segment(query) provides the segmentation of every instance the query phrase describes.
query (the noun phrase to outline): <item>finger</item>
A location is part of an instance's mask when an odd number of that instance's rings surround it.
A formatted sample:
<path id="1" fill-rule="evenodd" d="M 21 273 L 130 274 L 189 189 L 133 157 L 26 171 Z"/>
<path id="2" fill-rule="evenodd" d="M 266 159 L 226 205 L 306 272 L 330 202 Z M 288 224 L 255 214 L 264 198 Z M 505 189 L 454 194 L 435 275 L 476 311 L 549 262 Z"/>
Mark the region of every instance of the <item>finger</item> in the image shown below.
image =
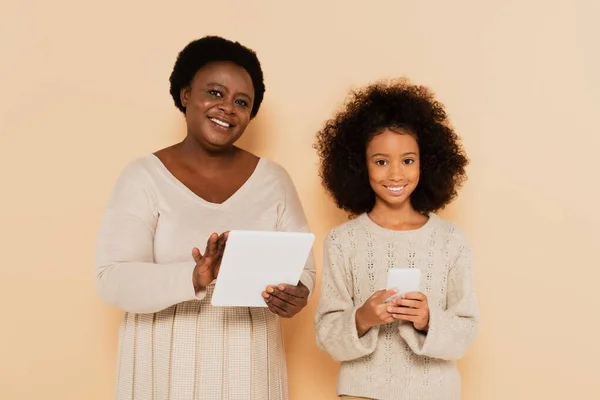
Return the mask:
<path id="1" fill-rule="evenodd" d="M 277 297 L 270 293 L 268 293 L 268 297 L 266 299 L 269 304 L 274 304 L 278 306 L 280 308 L 284 310 L 287 310 L 288 308 L 293 306 L 292 304 L 288 302 Z"/>
<path id="2" fill-rule="evenodd" d="M 283 308 L 279 305 L 272 301 L 273 297 L 270 297 L 270 298 L 265 301 L 267 301 L 267 305 L 270 311 L 282 317 L 287 317 L 289 316 L 289 312 L 285 309 Z"/>
<path id="3" fill-rule="evenodd" d="M 226 243 L 226 239 L 225 234 L 221 234 L 218 239 L 217 242 L 217 256 L 220 257 L 222 256 Z"/>
<path id="4" fill-rule="evenodd" d="M 308 293 L 309 292 L 307 287 L 301 282 L 299 282 L 297 286 L 295 286 L 287 284 L 282 284 L 278 285 L 277 289 L 282 292 L 284 292 L 294 297 L 303 299 L 307 297 Z"/>
<path id="5" fill-rule="evenodd" d="M 289 316 L 288 312 L 285 312 L 287 311 L 281 309 L 274 305 L 268 305 L 268 309 L 273 313 L 283 318 L 288 318 Z"/>
<path id="6" fill-rule="evenodd" d="M 417 315 L 421 312 L 419 309 L 404 307 L 393 307 L 391 306 L 387 308 L 387 311 L 392 314 L 413 315 Z"/>
<path id="7" fill-rule="evenodd" d="M 402 298 L 407 299 L 414 300 L 418 300 L 422 301 L 427 300 L 427 298 L 423 293 L 419 292 L 410 292 L 403 295 Z"/>
<path id="8" fill-rule="evenodd" d="M 267 304 L 266 302 L 268 308 L 273 314 L 280 315 L 281 312 L 282 314 L 282 310 L 272 305 L 267 302 Z"/>
<path id="9" fill-rule="evenodd" d="M 281 299 L 273 295 L 275 288 L 271 286 L 270 286 L 262 292 L 262 296 L 265 300 L 269 302 L 276 298 L 279 300 L 277 301 L 281 301 Z"/>
<path id="10" fill-rule="evenodd" d="M 204 254 L 205 258 L 207 256 L 209 252 L 214 250 L 218 240 L 219 240 L 219 235 L 218 235 L 214 232 L 212 233 L 211 233 L 206 242 L 206 251 L 205 249 Z"/>
<path id="11" fill-rule="evenodd" d="M 396 321 L 396 320 L 393 316 L 393 314 L 390 314 L 387 310 L 385 306 L 381 307 L 379 310 L 375 312 L 377 318 L 380 322 L 380 324 L 388 323 Z"/>
<path id="12" fill-rule="evenodd" d="M 291 303 L 290 303 L 272 295 L 269 295 L 271 296 L 267 299 L 268 303 L 273 305 L 284 311 L 288 316 L 293 314 L 301 307 Z"/>
<path id="13" fill-rule="evenodd" d="M 274 291 L 275 287 L 276 286 L 270 285 L 266 287 L 264 292 L 271 293 Z"/>
<path id="14" fill-rule="evenodd" d="M 218 238 L 218 234 L 216 233 L 212 233 L 207 241 L 206 249 L 205 252 L 204 257 L 213 257 L 216 255 L 216 251 Z"/>
<path id="15" fill-rule="evenodd" d="M 293 296 L 292 295 L 282 291 L 277 288 L 269 288 L 267 291 L 269 294 L 287 303 L 294 305 L 300 305 L 303 299 L 304 298 Z"/>
<path id="16" fill-rule="evenodd" d="M 394 289 L 384 290 L 380 291 L 383 292 L 378 296 L 383 299 L 381 300 L 383 301 L 394 295 L 398 293 L 398 289 L 396 288 L 392 288 Z"/>
<path id="17" fill-rule="evenodd" d="M 392 301 L 396 304 L 396 305 L 405 307 L 416 308 L 421 308 L 424 306 L 424 302 L 419 300 L 414 300 L 399 298 L 397 298 Z"/>
<path id="18" fill-rule="evenodd" d="M 218 275 L 220 270 L 222 258 L 222 256 L 221 254 L 213 263 L 213 267 L 212 265 L 213 271 L 213 275 L 215 279 Z"/>
<path id="19" fill-rule="evenodd" d="M 198 248 L 194 247 L 192 250 L 192 256 L 195 262 L 197 263 L 201 260 L 202 256 Z"/>
<path id="20" fill-rule="evenodd" d="M 381 303 L 383 304 L 378 304 L 375 308 L 375 314 L 376 314 L 378 318 L 382 320 L 390 317 L 391 315 L 388 311 L 388 303 Z"/>
<path id="21" fill-rule="evenodd" d="M 420 317 L 418 316 L 411 315 L 397 314 L 392 314 L 393 318 L 396 320 L 402 320 L 406 321 L 415 322 L 419 321 Z"/>
<path id="22" fill-rule="evenodd" d="M 225 235 L 224 233 L 219 236 L 219 238 L 217 242 L 217 249 L 215 257 L 216 267 L 214 268 L 220 267 L 220 264 L 223 257 L 224 252 L 226 245 L 226 240 L 227 240 Z"/>

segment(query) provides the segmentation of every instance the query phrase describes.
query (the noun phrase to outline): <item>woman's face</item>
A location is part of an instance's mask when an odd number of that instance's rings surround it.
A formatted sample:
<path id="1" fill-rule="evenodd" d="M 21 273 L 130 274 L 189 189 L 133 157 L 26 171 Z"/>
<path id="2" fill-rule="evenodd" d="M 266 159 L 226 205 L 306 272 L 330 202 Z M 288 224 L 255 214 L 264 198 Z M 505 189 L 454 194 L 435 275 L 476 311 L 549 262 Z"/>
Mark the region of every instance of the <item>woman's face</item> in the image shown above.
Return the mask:
<path id="1" fill-rule="evenodd" d="M 189 86 L 181 90 L 181 101 L 186 110 L 186 119 L 188 135 L 192 135 L 208 152 L 218 152 L 229 149 L 241 136 L 249 123 L 254 99 L 254 87 L 250 76 L 245 69 L 231 62 L 212 62 L 198 70 Z"/>

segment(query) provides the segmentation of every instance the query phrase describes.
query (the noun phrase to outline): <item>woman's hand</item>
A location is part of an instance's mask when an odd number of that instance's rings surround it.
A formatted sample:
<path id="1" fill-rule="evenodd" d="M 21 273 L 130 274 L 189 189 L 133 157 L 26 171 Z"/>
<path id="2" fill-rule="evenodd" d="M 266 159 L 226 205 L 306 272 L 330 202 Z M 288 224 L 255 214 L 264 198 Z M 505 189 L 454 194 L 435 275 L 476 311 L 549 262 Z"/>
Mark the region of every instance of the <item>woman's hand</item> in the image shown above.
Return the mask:
<path id="1" fill-rule="evenodd" d="M 300 281 L 297 286 L 282 284 L 275 286 L 268 286 L 265 291 L 262 292 L 262 296 L 267 304 L 270 311 L 284 318 L 291 318 L 299 312 L 306 306 L 309 294 L 309 289 Z"/>
<path id="2" fill-rule="evenodd" d="M 363 305 L 356 312 L 355 316 L 358 335 L 360 338 L 370 329 L 375 326 L 393 322 L 395 321 L 394 317 L 388 312 L 388 305 L 392 303 L 385 303 L 385 300 L 397 293 L 397 289 L 392 289 L 388 290 L 380 290 L 371 295 Z"/>
<path id="3" fill-rule="evenodd" d="M 399 298 L 393 299 L 393 305 L 388 306 L 387 311 L 392 314 L 393 318 L 397 320 L 403 320 L 412 322 L 415 328 L 415 329 L 426 332 L 428 330 L 429 322 L 429 313 L 428 300 L 425 294 L 418 292 L 414 292 L 412 293 L 408 293 Z"/>
<path id="4" fill-rule="evenodd" d="M 198 248 L 193 248 L 192 255 L 196 263 L 193 274 L 193 283 L 195 291 L 198 292 L 210 284 L 217 277 L 221 263 L 224 250 L 228 235 L 228 231 L 219 235 L 215 232 L 209 237 L 204 254 L 201 254 Z"/>

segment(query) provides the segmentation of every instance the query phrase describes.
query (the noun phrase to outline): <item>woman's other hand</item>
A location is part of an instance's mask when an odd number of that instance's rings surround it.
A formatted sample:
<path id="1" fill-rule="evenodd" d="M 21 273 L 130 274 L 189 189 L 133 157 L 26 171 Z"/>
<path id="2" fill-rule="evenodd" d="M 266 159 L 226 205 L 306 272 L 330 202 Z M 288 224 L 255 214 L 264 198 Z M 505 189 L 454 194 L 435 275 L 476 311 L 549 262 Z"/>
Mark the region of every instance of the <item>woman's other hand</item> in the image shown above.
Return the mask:
<path id="1" fill-rule="evenodd" d="M 265 291 L 262 292 L 262 296 L 267 304 L 270 311 L 284 318 L 291 318 L 303 309 L 307 304 L 309 293 L 309 289 L 301 282 L 296 286 L 285 284 L 281 284 L 277 286 L 268 286 Z"/>
<path id="2" fill-rule="evenodd" d="M 209 285 L 218 275 L 224 250 L 229 232 L 225 232 L 220 235 L 213 233 L 209 238 L 203 255 L 198 248 L 193 248 L 192 255 L 196 263 L 193 274 L 193 284 L 196 291 L 197 292 Z"/>

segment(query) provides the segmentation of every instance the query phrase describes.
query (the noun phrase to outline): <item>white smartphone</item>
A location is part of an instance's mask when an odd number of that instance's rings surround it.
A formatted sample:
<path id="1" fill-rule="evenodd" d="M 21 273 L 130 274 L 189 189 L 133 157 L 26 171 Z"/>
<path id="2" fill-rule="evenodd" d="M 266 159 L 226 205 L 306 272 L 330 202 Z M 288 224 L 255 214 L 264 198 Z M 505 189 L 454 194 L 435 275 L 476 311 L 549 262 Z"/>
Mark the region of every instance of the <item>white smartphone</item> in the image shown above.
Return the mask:
<path id="1" fill-rule="evenodd" d="M 384 301 L 388 302 L 395 298 L 399 297 L 406 293 L 420 291 L 421 271 L 415 268 L 393 268 L 388 270 L 387 281 L 387 290 L 396 288 L 400 291 Z"/>

